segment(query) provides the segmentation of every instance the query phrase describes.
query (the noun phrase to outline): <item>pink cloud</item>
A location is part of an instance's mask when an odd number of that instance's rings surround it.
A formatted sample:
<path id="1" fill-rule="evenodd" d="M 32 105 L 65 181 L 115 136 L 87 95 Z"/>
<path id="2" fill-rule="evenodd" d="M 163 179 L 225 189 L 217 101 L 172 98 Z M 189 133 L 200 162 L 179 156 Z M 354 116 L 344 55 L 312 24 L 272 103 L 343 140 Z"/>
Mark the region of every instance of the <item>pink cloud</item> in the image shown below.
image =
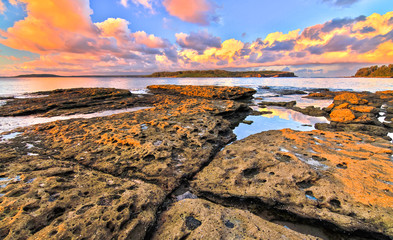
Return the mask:
<path id="1" fill-rule="evenodd" d="M 39 53 L 56 50 L 66 50 L 73 46 L 66 46 L 68 42 L 83 35 L 87 37 L 92 37 L 95 33 L 96 29 L 90 20 L 89 16 L 91 12 L 88 0 L 77 0 L 73 1 L 63 0 L 49 0 L 45 5 L 39 0 L 17 0 L 17 3 L 21 3 L 25 5 L 28 16 L 26 18 L 15 23 L 13 27 L 8 28 L 7 31 L 0 31 L 0 35 L 6 39 L 1 39 L 0 43 L 12 48 Z"/>
<path id="2" fill-rule="evenodd" d="M 148 35 L 146 32 L 142 31 L 139 31 L 132 34 L 132 35 L 135 39 L 135 43 L 145 45 L 150 48 L 165 48 L 170 45 L 169 44 L 169 43 L 160 38 L 155 36 L 152 34 Z"/>
<path id="3" fill-rule="evenodd" d="M 3 2 L 1 1 L 3 0 L 0 0 L 0 14 L 3 14 L 5 12 L 6 8 Z"/>
<path id="4" fill-rule="evenodd" d="M 163 3 L 164 6 L 171 16 L 175 16 L 184 21 L 193 23 L 201 25 L 209 25 L 211 21 L 214 21 L 215 17 L 215 11 L 216 7 L 213 3 L 208 0 L 164 0 Z"/>

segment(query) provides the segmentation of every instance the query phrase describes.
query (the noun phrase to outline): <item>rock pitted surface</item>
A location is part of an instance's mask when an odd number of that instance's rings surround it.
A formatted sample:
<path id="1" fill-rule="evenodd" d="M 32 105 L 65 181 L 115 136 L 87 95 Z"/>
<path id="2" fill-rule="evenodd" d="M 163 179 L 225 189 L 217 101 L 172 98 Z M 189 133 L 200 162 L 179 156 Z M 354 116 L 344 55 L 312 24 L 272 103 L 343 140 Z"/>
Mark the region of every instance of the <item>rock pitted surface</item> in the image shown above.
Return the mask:
<path id="1" fill-rule="evenodd" d="M 225 207 L 210 202 L 205 200 L 197 199 L 187 199 L 176 203 L 159 218 L 159 227 L 152 239 L 219 239 L 301 239 L 317 239 L 317 238 L 301 234 L 276 224 L 267 221 L 247 211 Z"/>
<path id="2" fill-rule="evenodd" d="M 316 239 L 275 224 L 276 220 L 303 221 L 313 225 L 326 225 L 329 230 L 341 229 L 350 233 L 380 239 L 393 238 L 393 185 L 392 144 L 382 139 L 365 134 L 321 131 L 299 132 L 288 130 L 264 132 L 229 145 L 214 158 L 221 148 L 235 139 L 232 129 L 252 111 L 247 104 L 230 100 L 249 98 L 253 89 L 183 86 L 174 90 L 170 85 L 168 89 L 153 91 L 154 95 L 135 96 L 115 89 L 64 90 L 42 93 L 47 102 L 40 113 L 48 116 L 120 108 L 139 104 L 153 107 L 139 111 L 98 118 L 59 121 L 20 129 L 10 133 L 3 133 L 0 144 L 0 239 L 13 239 L 214 239 L 219 238 L 232 239 L 251 238 L 264 239 Z M 393 118 L 393 90 L 375 93 L 337 94 L 333 105 L 324 110 L 310 107 L 304 110 L 310 114 L 330 113 L 340 110 L 350 111 L 356 118 L 347 123 L 334 122 L 329 126 L 336 132 L 340 126 L 367 128 L 367 133 L 381 134 L 390 126 L 367 121 L 355 123 L 356 119 L 365 119 L 362 115 L 375 119 L 382 110 L 388 120 Z M 289 216 L 289 220 L 273 216 L 263 219 L 258 208 Z M 25 111 L 43 103 L 41 99 L 28 106 L 29 100 L 18 110 L 28 114 L 38 113 Z M 75 102 L 66 107 L 67 90 Z M 59 108 L 47 109 L 49 104 L 59 104 Z M 82 102 L 88 102 L 87 106 L 78 106 Z M 194 179 L 189 190 L 189 179 Z"/>
<path id="3" fill-rule="evenodd" d="M 89 169 L 68 161 L 53 160 L 40 156 L 22 156 L 20 160 L 2 163 L 1 176 L 7 180 L 1 183 L 7 185 L 1 189 L 2 195 L 0 199 L 0 239 L 25 239 L 29 238 L 38 239 L 115 239 L 143 239 L 146 229 L 154 222 L 156 211 L 166 194 L 157 186 L 138 180 L 131 180 L 123 179 Z"/>
<path id="4" fill-rule="evenodd" d="M 112 109 L 117 109 L 136 106 L 140 106 L 145 105 L 141 98 L 132 95 L 129 90 L 109 88 L 74 88 L 72 89 L 60 89 L 52 91 L 45 91 L 33 93 L 33 97 L 29 96 L 26 98 L 16 98 L 8 101 L 5 105 L 0 107 L 0 116 L 21 116 L 37 114 L 48 117 L 48 116 L 67 115 L 79 113 L 88 113 Z"/>
<path id="5" fill-rule="evenodd" d="M 222 147 L 235 138 L 231 128 L 245 116 L 250 110 L 246 104 L 227 100 L 212 100 L 177 96 L 157 95 L 152 98 L 153 108 L 130 113 L 119 114 L 106 117 L 60 121 L 18 129 L 10 139 L 3 138 L 0 147 L 1 168 L 0 209 L 4 210 L 0 218 L 0 236 L 5 239 L 26 238 L 44 239 L 53 238 L 59 239 L 76 238 L 101 239 L 143 239 L 147 231 L 155 222 L 157 209 L 165 200 L 167 195 L 180 185 L 181 181 L 195 174 Z"/>
<path id="6" fill-rule="evenodd" d="M 263 205 L 288 212 L 302 218 L 316 220 L 335 225 L 346 231 L 360 231 L 371 232 L 377 239 L 379 235 L 393 237 L 393 179 L 392 146 L 388 141 L 362 134 L 337 133 L 320 131 L 300 132 L 289 130 L 263 132 L 236 142 L 224 148 L 208 166 L 198 173 L 192 184 L 192 189 L 199 195 L 213 199 L 217 198 L 222 199 L 230 198 L 258 200 Z"/>
<path id="7" fill-rule="evenodd" d="M 152 85 L 147 88 L 153 92 L 177 95 L 183 95 L 195 97 L 199 97 L 213 99 L 232 99 L 230 100 L 239 99 L 246 99 L 251 97 L 256 91 L 255 89 L 238 87 L 232 87 L 210 86 L 197 86 L 183 85 L 185 86 L 179 85 Z"/>
<path id="8" fill-rule="evenodd" d="M 322 109 L 332 122 L 329 124 L 316 124 L 315 128 L 322 130 L 336 131 L 357 132 L 365 133 L 370 135 L 383 137 L 389 139 L 386 134 L 393 131 L 393 124 L 390 123 L 393 118 L 393 91 L 379 91 L 375 93 L 365 92 L 341 92 L 321 91 L 323 92 L 309 94 L 306 98 L 321 99 L 333 99 L 333 103 L 326 108 Z M 381 122 L 378 118 L 383 116 L 385 120 Z"/>

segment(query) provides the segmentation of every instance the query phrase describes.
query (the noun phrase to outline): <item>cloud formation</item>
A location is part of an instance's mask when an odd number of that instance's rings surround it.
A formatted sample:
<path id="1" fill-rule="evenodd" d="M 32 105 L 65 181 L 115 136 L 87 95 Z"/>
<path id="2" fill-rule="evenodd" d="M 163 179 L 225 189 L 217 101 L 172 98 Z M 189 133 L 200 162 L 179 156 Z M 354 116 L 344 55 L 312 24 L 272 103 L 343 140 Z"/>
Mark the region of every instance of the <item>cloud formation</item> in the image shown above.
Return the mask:
<path id="1" fill-rule="evenodd" d="M 152 0 L 131 0 L 134 4 L 139 6 L 140 5 L 152 11 L 153 11 Z M 129 7 L 129 4 L 130 0 L 120 0 L 120 4 L 127 8 Z"/>
<path id="2" fill-rule="evenodd" d="M 208 25 L 212 22 L 217 21 L 217 17 L 215 15 L 216 5 L 209 0 L 164 0 L 163 3 L 164 6 L 170 15 L 177 17 L 182 20 L 188 22 L 193 23 L 204 26 Z"/>
<path id="3" fill-rule="evenodd" d="M 176 40 L 177 44 L 183 48 L 188 49 L 192 49 L 197 51 L 201 53 L 208 48 L 212 47 L 216 48 L 220 48 L 221 46 L 221 38 L 211 35 L 206 31 L 201 31 L 197 32 L 191 32 L 190 34 L 180 33 L 176 34 Z"/>
<path id="4" fill-rule="evenodd" d="M 165 57 L 169 54 L 168 61 L 176 60 L 173 53 L 173 46 L 166 40 L 142 31 L 132 32 L 129 28 L 129 22 L 120 18 L 109 18 L 102 22 L 93 23 L 90 16 L 91 12 L 88 0 L 47 0 L 51 3 L 43 4 L 38 0 L 16 0 L 15 4 L 23 3 L 27 13 L 27 17 L 17 22 L 5 31 L 0 30 L 0 43 L 12 48 L 40 54 L 40 59 L 14 66 L 7 71 L 14 72 L 20 71 L 27 72 L 43 70 L 43 66 L 50 68 L 52 72 L 62 71 L 87 73 L 96 72 L 122 72 L 145 71 L 156 67 L 157 56 Z"/>
<path id="5" fill-rule="evenodd" d="M 331 3 L 337 6 L 342 6 L 347 7 L 352 5 L 360 1 L 361 0 L 323 0 L 323 2 L 326 2 Z"/>
<path id="6" fill-rule="evenodd" d="M 384 15 L 374 14 L 367 17 L 347 18 L 336 19 L 309 27 L 303 30 L 297 29 L 287 33 L 275 32 L 251 42 L 245 42 L 235 39 L 222 39 L 204 30 L 195 32 L 176 34 L 176 43 L 144 31 L 137 31 L 130 29 L 130 22 L 121 18 L 109 18 L 101 22 L 93 22 L 90 16 L 92 12 L 88 0 L 47 0 L 49 4 L 42 4 L 42 0 L 12 0 L 14 4 L 23 3 L 27 16 L 6 30 L 0 30 L 0 43 L 15 49 L 28 51 L 40 55 L 35 59 L 25 59 L 17 64 L 19 60 L 15 59 L 0 71 L 5 74 L 33 73 L 43 71 L 61 74 L 109 74 L 189 69 L 242 68 L 255 68 L 273 66 L 295 66 L 315 64 L 334 64 L 357 63 L 361 64 L 370 63 L 375 64 L 393 62 L 393 12 L 389 12 Z M 173 4 L 176 0 L 166 0 Z M 181 1 L 185 4 L 190 1 Z M 192 0 L 206 2 L 201 0 Z"/>
<path id="7" fill-rule="evenodd" d="M 250 43 L 245 43 L 235 40 L 227 40 L 222 43 L 223 48 L 213 47 L 208 48 L 202 53 L 192 49 L 185 49 L 181 50 L 180 55 L 184 56 L 183 67 L 192 68 L 197 61 L 198 67 L 211 68 L 216 68 L 222 66 L 223 61 L 227 62 L 226 67 L 245 67 L 268 66 L 314 64 L 312 63 L 327 64 L 352 62 L 367 63 L 384 63 L 393 61 L 393 26 L 390 21 L 393 17 L 393 12 L 389 12 L 384 15 L 374 14 L 368 17 L 363 16 L 353 19 L 348 18 L 338 19 L 334 19 L 323 24 L 314 25 L 303 30 L 304 31 L 297 30 L 286 33 L 277 32 L 269 34 L 265 39 L 257 39 Z M 229 43 L 231 43 L 231 47 L 223 47 Z"/>

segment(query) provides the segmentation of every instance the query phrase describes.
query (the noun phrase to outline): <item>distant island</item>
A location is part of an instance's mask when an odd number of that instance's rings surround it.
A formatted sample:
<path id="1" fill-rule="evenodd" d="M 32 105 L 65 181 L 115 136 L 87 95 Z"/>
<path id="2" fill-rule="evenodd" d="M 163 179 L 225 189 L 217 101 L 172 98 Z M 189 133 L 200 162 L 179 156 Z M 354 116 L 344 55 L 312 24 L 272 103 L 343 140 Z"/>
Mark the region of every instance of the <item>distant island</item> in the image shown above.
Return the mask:
<path id="1" fill-rule="evenodd" d="M 152 74 L 148 75 L 90 75 L 64 76 L 52 74 L 27 74 L 15 76 L 12 78 L 45 78 L 52 77 L 50 78 L 65 77 L 114 77 L 135 78 L 139 77 L 140 78 L 243 78 L 254 77 L 258 78 L 267 77 L 297 77 L 293 72 L 277 71 L 237 71 L 215 70 L 196 70 L 194 71 L 188 71 L 166 72 L 156 72 Z"/>
<path id="2" fill-rule="evenodd" d="M 362 68 L 360 69 L 356 72 L 355 77 L 368 77 L 373 78 L 371 77 L 382 78 L 393 78 L 393 64 L 391 64 L 387 66 L 385 65 L 383 65 L 379 67 L 377 66 L 378 65 L 365 68 Z"/>
<path id="3" fill-rule="evenodd" d="M 20 78 L 35 77 L 44 77 L 42 78 L 49 77 L 63 77 L 63 76 L 52 74 L 26 74 L 22 75 L 14 76 L 16 78 Z"/>
<path id="4" fill-rule="evenodd" d="M 297 77 L 293 72 L 275 71 L 236 71 L 214 70 L 196 70 L 194 71 L 188 71 L 166 72 L 157 72 L 152 74 L 146 77 L 151 77 L 158 78 L 162 77 L 177 78 L 196 78 L 200 77 L 213 78 L 234 78 L 255 77 L 259 78 L 264 77 Z"/>

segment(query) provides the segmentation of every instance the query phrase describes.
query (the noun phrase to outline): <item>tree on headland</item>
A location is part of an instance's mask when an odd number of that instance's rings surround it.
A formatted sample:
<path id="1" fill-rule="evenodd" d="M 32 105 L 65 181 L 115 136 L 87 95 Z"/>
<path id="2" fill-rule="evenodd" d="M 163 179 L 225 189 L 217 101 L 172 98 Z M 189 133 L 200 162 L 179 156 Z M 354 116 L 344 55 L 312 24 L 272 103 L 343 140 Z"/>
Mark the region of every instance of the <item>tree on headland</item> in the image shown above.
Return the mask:
<path id="1" fill-rule="evenodd" d="M 388 66 L 384 65 L 383 65 L 379 67 L 377 65 L 366 68 L 363 68 L 359 69 L 355 75 L 355 77 L 384 77 L 389 78 L 393 77 L 393 64 L 389 64 Z"/>

